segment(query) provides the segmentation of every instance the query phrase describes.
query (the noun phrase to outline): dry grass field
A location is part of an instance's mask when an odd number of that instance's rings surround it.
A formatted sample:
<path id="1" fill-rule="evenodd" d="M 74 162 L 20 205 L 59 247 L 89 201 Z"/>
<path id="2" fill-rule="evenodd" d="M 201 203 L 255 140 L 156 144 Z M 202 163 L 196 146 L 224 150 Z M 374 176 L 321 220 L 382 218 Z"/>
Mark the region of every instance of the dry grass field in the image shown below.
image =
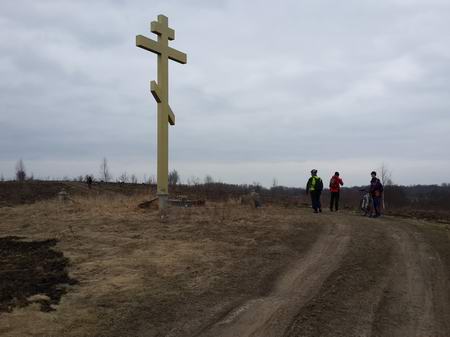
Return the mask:
<path id="1" fill-rule="evenodd" d="M 322 227 L 301 225 L 297 213 L 289 210 L 278 211 L 243 208 L 235 204 L 211 204 L 202 208 L 175 208 L 161 217 L 156 210 L 141 210 L 136 207 L 145 198 L 141 196 L 116 196 L 75 197 L 74 202 L 62 203 L 54 199 L 33 204 L 0 209 L 0 229 L 3 236 L 18 236 L 27 241 L 57 240 L 56 248 L 70 260 L 69 275 L 79 283 L 70 287 L 53 312 L 42 312 L 38 303 L 15 309 L 10 313 L 0 312 L 0 336 L 156 336 L 181 327 L 186 322 L 202 324 L 208 318 L 222 313 L 248 297 L 261 295 L 270 290 L 272 279 L 284 265 L 312 244 Z"/>
<path id="2" fill-rule="evenodd" d="M 164 214 L 152 209 L 141 209 L 136 206 L 149 197 L 142 194 L 129 195 L 86 193 L 64 203 L 51 199 L 31 204 L 0 208 L 0 276 L 0 337 L 50 337 L 253 336 L 450 336 L 449 315 L 450 234 L 448 225 L 391 217 L 368 219 L 352 213 L 325 213 L 317 215 L 304 208 L 267 207 L 260 209 L 244 207 L 235 202 L 210 203 L 198 208 L 173 208 Z"/>

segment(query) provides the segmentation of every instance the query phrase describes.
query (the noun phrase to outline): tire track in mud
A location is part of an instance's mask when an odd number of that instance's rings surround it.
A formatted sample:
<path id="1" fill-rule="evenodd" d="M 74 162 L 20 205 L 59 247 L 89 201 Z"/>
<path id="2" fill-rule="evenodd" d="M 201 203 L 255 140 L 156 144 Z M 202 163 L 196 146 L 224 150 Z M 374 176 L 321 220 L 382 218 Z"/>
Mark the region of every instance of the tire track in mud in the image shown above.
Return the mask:
<path id="1" fill-rule="evenodd" d="M 299 336 L 311 337 L 320 336 L 346 337 L 355 336 L 370 336 L 372 332 L 372 324 L 385 288 L 388 281 L 389 270 L 392 266 L 392 252 L 394 248 L 394 243 L 386 232 L 384 228 L 374 221 L 368 219 L 345 216 L 346 222 L 353 225 L 352 235 L 346 255 L 343 257 L 341 265 L 334 271 L 324 283 L 320 291 L 312 300 L 299 310 L 297 315 L 291 324 L 285 335 L 290 337 Z"/>
<path id="2" fill-rule="evenodd" d="M 350 238 L 351 226 L 336 223 L 327 226 L 323 233 L 307 254 L 290 268 L 288 272 L 281 276 L 277 282 L 272 293 L 265 297 L 250 300 L 232 311 L 225 317 L 197 335 L 204 337 L 230 337 L 263 336 L 267 337 L 283 335 L 286 328 L 298 312 L 298 308 L 310 301 L 319 290 L 322 284 L 327 278 L 339 265 L 343 256 L 345 255 Z"/>
<path id="3" fill-rule="evenodd" d="M 323 220 L 333 224 L 327 225 L 326 229 L 308 253 L 279 278 L 272 292 L 267 296 L 248 301 L 196 336 L 205 337 L 248 337 L 273 337 L 277 336 L 296 337 L 350 337 L 354 336 L 381 337 L 439 337 L 450 336 L 449 284 L 446 268 L 440 259 L 439 255 L 423 237 L 413 223 L 389 217 L 382 219 L 368 219 L 344 214 L 337 219 L 324 215 Z"/>
<path id="4" fill-rule="evenodd" d="M 412 227 L 403 225 L 392 228 L 392 236 L 396 242 L 395 261 L 391 273 L 389 283 L 377 313 L 372 336 L 407 336 L 416 337 L 429 336 L 444 337 L 450 335 L 450 325 L 448 321 L 450 314 L 449 299 L 448 295 L 449 287 L 448 280 L 445 269 L 439 255 L 424 239 L 419 232 Z"/>
<path id="5" fill-rule="evenodd" d="M 410 223 L 402 222 L 394 218 L 379 219 L 375 220 L 354 218 L 358 223 L 354 230 L 347 255 L 343 259 L 340 268 L 336 270 L 324 284 L 318 295 L 299 311 L 286 336 L 297 336 L 314 337 L 318 336 L 349 337 L 355 336 L 392 337 L 432 337 L 450 336 L 450 332 L 446 317 L 449 318 L 448 288 L 448 280 L 438 254 L 430 247 Z"/>

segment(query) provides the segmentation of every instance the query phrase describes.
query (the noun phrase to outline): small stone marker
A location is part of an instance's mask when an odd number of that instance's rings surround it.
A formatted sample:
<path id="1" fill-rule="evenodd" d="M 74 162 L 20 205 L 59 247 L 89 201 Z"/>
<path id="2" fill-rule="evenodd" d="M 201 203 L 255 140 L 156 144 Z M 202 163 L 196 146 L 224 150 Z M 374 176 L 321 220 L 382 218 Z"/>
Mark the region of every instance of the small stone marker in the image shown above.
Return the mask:
<path id="1" fill-rule="evenodd" d="M 168 18 L 163 15 L 158 15 L 158 21 L 151 22 L 151 31 L 159 36 L 157 42 L 141 35 L 136 35 L 136 46 L 151 52 L 158 54 L 157 73 L 157 82 L 151 80 L 150 87 L 151 92 L 158 104 L 157 105 L 157 194 L 159 198 L 159 208 L 162 209 L 167 206 L 168 194 L 168 123 L 175 125 L 175 116 L 169 105 L 168 80 L 168 59 L 184 64 L 187 62 L 187 55 L 175 49 L 169 47 L 168 42 L 175 39 L 175 31 L 168 26 Z"/>
<path id="2" fill-rule="evenodd" d="M 63 188 L 58 194 L 58 199 L 59 201 L 64 203 L 70 200 L 68 192 L 66 192 Z"/>

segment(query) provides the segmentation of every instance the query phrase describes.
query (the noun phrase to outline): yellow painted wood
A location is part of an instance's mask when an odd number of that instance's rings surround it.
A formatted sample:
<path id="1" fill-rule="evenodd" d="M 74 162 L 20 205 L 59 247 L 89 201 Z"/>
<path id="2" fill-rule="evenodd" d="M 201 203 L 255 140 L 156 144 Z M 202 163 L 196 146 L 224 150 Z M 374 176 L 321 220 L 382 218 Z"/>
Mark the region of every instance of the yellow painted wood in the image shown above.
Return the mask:
<path id="1" fill-rule="evenodd" d="M 153 96 L 158 103 L 160 103 L 162 102 L 161 97 L 162 97 L 161 92 L 157 83 L 155 82 L 157 81 L 151 81 L 151 89 L 150 89 Z"/>
<path id="2" fill-rule="evenodd" d="M 179 63 L 183 64 L 187 64 L 187 55 L 173 48 L 169 47 L 162 49 L 160 45 L 155 41 L 139 34 L 136 38 L 136 45 L 141 48 L 159 54 L 166 53 L 168 56 L 168 58 Z"/>
<path id="3" fill-rule="evenodd" d="M 167 26 L 165 26 L 159 22 L 158 21 L 154 21 L 152 22 L 151 23 L 151 32 L 152 32 L 159 35 L 166 34 L 167 34 L 169 40 L 174 40 L 175 38 L 175 31 Z"/>
<path id="4" fill-rule="evenodd" d="M 171 125 L 175 125 L 175 116 L 171 108 L 170 109 L 170 105 L 168 105 L 168 116 L 169 124 Z"/>
<path id="5" fill-rule="evenodd" d="M 157 34 L 157 42 L 142 35 L 136 35 L 136 46 L 154 53 L 158 54 L 157 73 L 157 82 L 151 81 L 150 86 L 150 90 L 157 103 L 157 192 L 160 197 L 160 207 L 164 207 L 165 202 L 168 192 L 168 123 L 175 126 L 175 116 L 169 104 L 168 79 L 168 59 L 184 64 L 187 63 L 187 55 L 175 49 L 169 47 L 168 42 L 175 39 L 175 31 L 168 26 L 168 18 L 163 15 L 158 15 L 158 21 L 151 22 L 150 28 L 153 33 Z"/>

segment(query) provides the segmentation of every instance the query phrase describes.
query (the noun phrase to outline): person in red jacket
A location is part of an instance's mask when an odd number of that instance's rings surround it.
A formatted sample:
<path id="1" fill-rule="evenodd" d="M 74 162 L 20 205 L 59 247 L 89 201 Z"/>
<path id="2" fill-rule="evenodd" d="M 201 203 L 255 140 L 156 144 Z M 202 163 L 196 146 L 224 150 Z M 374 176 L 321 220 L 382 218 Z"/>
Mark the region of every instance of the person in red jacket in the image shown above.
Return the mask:
<path id="1" fill-rule="evenodd" d="M 339 205 L 340 190 L 340 186 L 344 184 L 342 179 L 339 176 L 339 172 L 335 172 L 334 176 L 330 179 L 330 183 L 329 185 L 331 194 L 330 203 L 330 211 L 333 211 L 333 207 L 334 205 L 335 211 L 338 211 Z"/>

